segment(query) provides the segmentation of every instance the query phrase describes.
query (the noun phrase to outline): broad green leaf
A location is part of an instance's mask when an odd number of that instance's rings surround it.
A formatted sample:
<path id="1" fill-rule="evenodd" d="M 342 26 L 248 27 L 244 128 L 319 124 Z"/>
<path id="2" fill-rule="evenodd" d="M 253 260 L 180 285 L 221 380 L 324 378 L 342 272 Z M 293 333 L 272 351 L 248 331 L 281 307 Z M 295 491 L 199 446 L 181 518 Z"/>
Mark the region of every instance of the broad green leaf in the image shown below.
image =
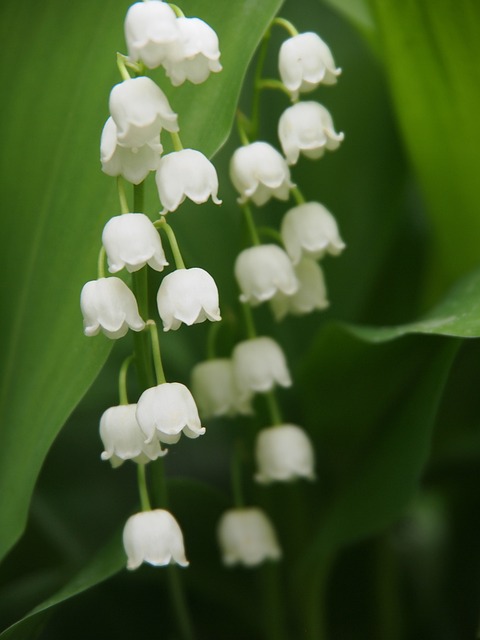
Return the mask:
<path id="1" fill-rule="evenodd" d="M 78 302 L 83 282 L 94 277 L 102 227 L 109 217 L 119 213 L 112 180 L 101 174 L 98 160 L 100 131 L 108 115 L 107 104 L 110 87 L 119 80 L 115 62 L 115 51 L 125 49 L 123 42 L 123 17 L 130 2 L 110 0 L 100 3 L 91 0 L 66 8 L 59 0 L 47 0 L 41 3 L 20 5 L 11 1 L 2 4 L 0 18 L 2 41 L 15 65 L 3 65 L 2 136 L 3 165 L 1 174 L 3 202 L 2 225 L 3 274 L 1 296 L 5 306 L 2 316 L 0 471 L 0 558 L 5 554 L 22 532 L 36 476 L 54 438 L 103 365 L 112 344 L 102 336 L 89 340 L 83 337 Z M 183 87 L 171 101 L 178 111 L 185 143 L 212 155 L 224 141 L 231 127 L 237 98 L 248 62 L 265 28 L 280 5 L 280 0 L 267 0 L 259 4 L 236 2 L 219 6 L 209 0 L 193 0 L 185 4 L 186 14 L 197 14 L 209 20 L 220 36 L 224 71 L 201 87 Z"/>
<path id="2" fill-rule="evenodd" d="M 480 269 L 477 269 L 458 283 L 437 306 L 419 320 L 411 323 L 390 327 L 366 327 L 351 325 L 345 325 L 348 331 L 360 338 L 372 342 L 382 342 L 398 338 L 412 333 L 431 334 L 465 338 L 471 338 L 480 337 Z"/>
<path id="3" fill-rule="evenodd" d="M 375 27 L 374 22 L 369 5 L 367 0 L 322 0 L 327 4 L 333 7 L 344 16 L 374 45 L 374 31 Z"/>

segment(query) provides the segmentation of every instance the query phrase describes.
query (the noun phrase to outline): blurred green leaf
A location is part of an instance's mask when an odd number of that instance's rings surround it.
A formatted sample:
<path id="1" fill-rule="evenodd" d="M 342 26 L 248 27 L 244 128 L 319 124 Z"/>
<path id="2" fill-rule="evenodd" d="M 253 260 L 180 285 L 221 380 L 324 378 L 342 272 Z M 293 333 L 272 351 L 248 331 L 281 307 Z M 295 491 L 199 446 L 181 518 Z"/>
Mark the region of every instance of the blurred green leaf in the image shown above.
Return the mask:
<path id="1" fill-rule="evenodd" d="M 123 17 L 130 2 L 113 0 L 97 3 L 92 0 L 66 9 L 59 0 L 47 0 L 40 4 L 2 3 L 0 21 L 2 39 L 15 69 L 3 64 L 2 141 L 4 160 L 1 175 L 4 201 L 2 242 L 4 271 L 0 292 L 9 309 L 1 317 L 2 356 L 0 377 L 2 425 L 0 455 L 0 558 L 5 554 L 23 531 L 32 490 L 43 460 L 56 434 L 98 373 L 112 345 L 102 336 L 89 341 L 82 336 L 78 297 L 83 283 L 94 276 L 103 223 L 118 211 L 112 180 L 101 174 L 98 159 L 99 134 L 107 114 L 108 91 L 119 79 L 115 63 L 115 51 L 125 49 L 122 41 Z M 280 0 L 267 0 L 259 4 L 239 2 L 219 5 L 208 0 L 185 2 L 185 11 L 197 14 L 210 21 L 219 34 L 225 71 L 201 87 L 182 87 L 171 101 L 178 110 L 185 143 L 212 155 L 228 136 L 246 67 L 265 28 L 280 5 Z"/>
<path id="2" fill-rule="evenodd" d="M 418 321 L 402 325 L 387 327 L 374 327 L 350 325 L 344 325 L 346 329 L 359 338 L 372 342 L 382 342 L 398 338 L 412 333 L 431 334 L 465 338 L 480 337 L 480 269 L 477 269 L 459 282 L 440 303 Z"/>

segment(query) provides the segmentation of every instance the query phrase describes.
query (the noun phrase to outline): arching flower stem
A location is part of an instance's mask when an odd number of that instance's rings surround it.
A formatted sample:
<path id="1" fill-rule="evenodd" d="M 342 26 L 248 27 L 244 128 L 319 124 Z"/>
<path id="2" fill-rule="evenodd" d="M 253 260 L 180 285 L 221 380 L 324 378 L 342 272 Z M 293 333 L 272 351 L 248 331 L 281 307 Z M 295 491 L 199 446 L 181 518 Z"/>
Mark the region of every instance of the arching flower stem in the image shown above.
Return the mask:
<path id="1" fill-rule="evenodd" d="M 106 252 L 104 247 L 102 243 L 101 249 L 100 247 L 97 264 L 97 275 L 99 279 L 102 278 L 106 277 L 105 266 L 105 264 Z"/>
<path id="2" fill-rule="evenodd" d="M 272 26 L 279 26 L 285 29 L 289 34 L 289 35 L 293 37 L 298 35 L 299 33 L 295 26 L 288 20 L 284 18 L 280 17 L 276 17 L 272 22 Z"/>
<path id="3" fill-rule="evenodd" d="M 156 374 L 157 384 L 162 384 L 166 382 L 166 378 L 164 372 L 161 356 L 160 348 L 160 344 L 159 340 L 157 327 L 155 321 L 150 319 L 146 323 L 150 333 L 152 348 L 153 360 Z"/>
<path id="4" fill-rule="evenodd" d="M 272 390 L 265 394 L 264 393 L 265 397 L 270 416 L 272 426 L 277 426 L 283 424 L 283 420 L 277 398 L 274 391 Z"/>
<path id="5" fill-rule="evenodd" d="M 234 449 L 231 461 L 231 483 L 234 507 L 241 508 L 245 506 L 242 484 L 242 475 L 241 471 L 242 467 L 242 443 L 240 439 L 237 439 L 234 444 Z"/>
<path id="6" fill-rule="evenodd" d="M 297 186 L 296 186 L 291 189 L 291 193 L 298 205 L 303 204 L 307 201 L 303 195 L 300 190 Z"/>
<path id="7" fill-rule="evenodd" d="M 283 246 L 283 240 L 281 234 L 277 230 L 270 227 L 259 227 L 257 230 L 260 236 L 270 238 L 277 242 L 279 245 Z"/>
<path id="8" fill-rule="evenodd" d="M 172 142 L 174 149 L 175 152 L 181 151 L 185 148 L 184 147 L 181 141 L 179 134 L 175 132 L 170 132 L 170 137 L 171 135 Z"/>
<path id="9" fill-rule="evenodd" d="M 137 464 L 137 480 L 140 499 L 141 507 L 142 511 L 151 511 L 152 507 L 148 493 L 148 489 L 147 485 L 145 464 Z"/>
<path id="10" fill-rule="evenodd" d="M 134 358 L 133 353 L 124 360 L 121 366 L 119 374 L 119 382 L 118 380 L 119 388 L 119 401 L 121 405 L 125 405 L 129 404 L 128 398 L 127 383 L 127 379 L 128 369 L 130 365 Z"/>
<path id="11" fill-rule="evenodd" d="M 252 244 L 257 246 L 261 244 L 259 236 L 256 227 L 251 209 L 250 209 L 249 205 L 245 204 L 241 207 L 244 214 L 244 218 L 251 238 Z"/>
<path id="12" fill-rule="evenodd" d="M 253 126 L 248 118 L 241 110 L 237 109 L 236 116 L 236 120 L 237 130 L 241 143 L 246 146 L 250 144 L 249 136 L 247 133 L 247 129 L 250 130 Z"/>
<path id="13" fill-rule="evenodd" d="M 185 17 L 185 15 L 181 9 L 176 5 L 171 3 L 168 3 L 168 4 L 172 10 L 173 10 L 176 15 L 177 19 L 179 17 Z M 148 0 L 144 0 L 146 1 Z"/>
<path id="14" fill-rule="evenodd" d="M 277 90 L 288 96 L 288 98 L 294 102 L 298 101 L 298 99 L 292 100 L 291 94 L 285 86 L 280 80 L 267 78 L 259 81 L 257 85 L 259 90 L 268 89 L 273 90 Z"/>
<path id="15" fill-rule="evenodd" d="M 243 309 L 246 328 L 246 332 L 249 339 L 257 338 L 257 335 L 254 323 L 253 316 L 249 303 L 242 303 L 242 309 Z"/>
<path id="16" fill-rule="evenodd" d="M 121 213 L 124 214 L 129 213 L 130 211 L 126 194 L 124 182 L 122 177 L 118 175 L 117 180 L 117 188 L 120 205 Z"/>
<path id="17" fill-rule="evenodd" d="M 170 225 L 166 221 L 165 217 L 163 215 L 158 222 L 157 220 L 154 224 L 157 228 L 164 231 L 166 235 L 170 245 L 173 255 L 175 263 L 177 269 L 185 269 L 186 267 L 182 257 L 176 237 L 174 232 Z"/>

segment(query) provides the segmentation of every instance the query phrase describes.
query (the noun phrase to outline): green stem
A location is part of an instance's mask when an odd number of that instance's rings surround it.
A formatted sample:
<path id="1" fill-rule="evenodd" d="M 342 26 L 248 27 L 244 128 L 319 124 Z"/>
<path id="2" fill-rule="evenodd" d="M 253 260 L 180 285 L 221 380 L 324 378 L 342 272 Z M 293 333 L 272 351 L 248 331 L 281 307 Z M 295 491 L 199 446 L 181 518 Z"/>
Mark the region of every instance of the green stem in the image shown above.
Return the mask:
<path id="1" fill-rule="evenodd" d="M 163 215 L 160 220 L 153 224 L 155 227 L 164 231 L 168 239 L 171 248 L 175 263 L 177 269 L 185 269 L 186 267 L 182 257 L 176 237 L 174 232 L 170 225 L 166 221 L 165 217 Z"/>
<path id="2" fill-rule="evenodd" d="M 152 320 L 148 320 L 146 324 L 148 326 L 150 333 L 152 349 L 153 359 L 156 374 L 157 384 L 162 384 L 166 382 L 166 380 L 162 363 L 159 338 L 156 323 Z"/>
<path id="3" fill-rule="evenodd" d="M 120 369 L 119 376 L 119 400 L 121 405 L 128 405 L 129 403 L 128 399 L 127 384 L 127 376 L 129 366 L 135 357 L 131 355 L 124 360 Z"/>
<path id="4" fill-rule="evenodd" d="M 141 386 L 145 389 L 154 386 L 155 382 L 155 377 L 152 362 L 150 341 L 146 332 L 135 332 L 133 335 L 136 365 Z M 139 309 L 139 312 L 142 318 L 149 318 L 148 291 L 148 276 L 147 267 L 143 268 L 132 274 L 132 285 Z"/>
<path id="5" fill-rule="evenodd" d="M 264 394 L 266 399 L 272 425 L 273 426 L 277 426 L 283 424 L 283 420 L 277 399 L 274 391 L 272 390 Z"/>
<path id="6" fill-rule="evenodd" d="M 277 17 L 272 21 L 272 25 L 276 25 L 281 27 L 283 28 L 293 37 L 299 34 L 298 30 L 295 27 L 290 21 L 281 17 Z"/>
<path id="7" fill-rule="evenodd" d="M 245 503 L 243 494 L 241 466 L 242 462 L 241 449 L 242 443 L 240 439 L 237 439 L 234 446 L 234 450 L 231 461 L 231 482 L 234 506 L 237 508 L 243 508 Z"/>
<path id="8" fill-rule="evenodd" d="M 148 493 L 145 464 L 137 464 L 137 478 L 141 507 L 142 511 L 151 511 L 152 509 Z"/>
<path id="9" fill-rule="evenodd" d="M 260 236 L 268 237 L 271 238 L 281 245 L 283 245 L 283 239 L 280 233 L 275 229 L 268 227 L 261 227 L 257 229 L 257 230 Z"/>
<path id="10" fill-rule="evenodd" d="M 257 246 L 261 244 L 255 224 L 252 212 L 250 208 L 246 203 L 241 207 L 244 214 L 244 218 L 251 238 L 252 244 Z"/>
<path id="11" fill-rule="evenodd" d="M 117 188 L 120 205 L 122 215 L 130 212 L 130 211 L 124 185 L 123 179 L 120 175 L 117 178 Z"/>
<path id="12" fill-rule="evenodd" d="M 263 79 L 259 81 L 258 86 L 259 91 L 264 89 L 275 90 L 282 92 L 286 95 L 291 99 L 291 94 L 289 90 L 285 86 L 282 82 L 276 79 Z"/>
<path id="13" fill-rule="evenodd" d="M 238 109 L 236 115 L 236 120 L 237 130 L 239 137 L 244 146 L 251 144 L 246 131 L 246 126 L 249 122 L 245 114 Z"/>
<path id="14" fill-rule="evenodd" d="M 175 612 L 180 636 L 182 640 L 194 640 L 194 633 L 192 624 L 180 575 L 178 566 L 174 565 L 167 566 L 168 581 L 170 594 Z"/>
<path id="15" fill-rule="evenodd" d="M 171 9 L 175 12 L 177 18 L 178 17 L 185 17 L 185 15 L 181 9 L 176 5 L 171 3 L 168 3 Z"/>
<path id="16" fill-rule="evenodd" d="M 209 323 L 209 328 L 207 338 L 207 359 L 216 359 L 216 341 L 217 337 L 221 324 L 217 322 L 213 323 Z"/>
<path id="17" fill-rule="evenodd" d="M 128 71 L 125 62 L 126 64 L 125 56 L 117 51 L 117 65 L 121 76 L 124 81 L 127 80 L 131 79 L 131 77 Z"/>
<path id="18" fill-rule="evenodd" d="M 242 303 L 242 307 L 244 314 L 245 323 L 247 336 L 249 339 L 253 339 L 257 337 L 253 316 L 250 306 L 246 303 Z"/>
<path id="19" fill-rule="evenodd" d="M 184 148 L 180 138 L 179 134 L 175 132 L 170 132 L 170 134 L 171 138 L 175 153 L 176 152 L 183 150 Z"/>
<path id="20" fill-rule="evenodd" d="M 99 252 L 97 264 L 97 272 L 98 278 L 104 278 L 106 277 L 105 266 L 105 262 L 106 252 L 104 246 L 102 245 Z"/>
<path id="21" fill-rule="evenodd" d="M 307 201 L 306 200 L 299 188 L 295 186 L 290 191 L 291 193 L 298 205 L 303 204 Z"/>
<path id="22" fill-rule="evenodd" d="M 144 208 L 144 181 L 139 184 L 134 186 L 133 209 L 135 213 L 143 212 Z"/>
<path id="23" fill-rule="evenodd" d="M 282 603 L 282 594 L 280 588 L 283 582 L 279 574 L 280 570 L 278 564 L 267 562 L 260 569 L 261 582 L 264 618 L 265 640 L 288 640 L 289 637 L 285 619 L 285 608 Z"/>

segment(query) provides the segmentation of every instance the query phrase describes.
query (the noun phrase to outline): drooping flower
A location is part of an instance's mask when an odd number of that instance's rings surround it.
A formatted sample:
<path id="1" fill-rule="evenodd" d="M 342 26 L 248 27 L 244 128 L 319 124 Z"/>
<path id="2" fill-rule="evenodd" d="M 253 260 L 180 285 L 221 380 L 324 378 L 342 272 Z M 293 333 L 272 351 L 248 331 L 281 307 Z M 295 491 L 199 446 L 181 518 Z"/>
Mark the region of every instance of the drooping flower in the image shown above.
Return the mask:
<path id="1" fill-rule="evenodd" d="M 100 434 L 105 450 L 101 455 L 102 460 L 109 460 L 114 468 L 120 466 L 124 461 L 129 459 L 141 464 L 145 464 L 166 454 L 167 450 L 162 450 L 158 439 L 146 444 L 144 435 L 140 428 L 136 419 L 136 403 L 111 407 L 104 412 L 100 421 Z"/>
<path id="2" fill-rule="evenodd" d="M 201 152 L 191 149 L 185 149 L 165 155 L 161 158 L 156 175 L 156 182 L 160 199 L 164 208 L 163 213 L 176 210 L 187 197 L 197 204 L 205 203 L 210 196 L 215 204 L 222 204 L 217 196 L 218 190 L 218 177 L 214 166 Z"/>
<path id="3" fill-rule="evenodd" d="M 166 74 L 171 80 L 173 86 L 180 86 L 186 79 L 196 85 L 204 82 L 212 72 L 216 73 L 221 71 L 222 67 L 219 61 L 220 55 L 218 38 L 216 33 L 209 25 L 199 18 L 189 18 L 179 17 L 176 22 L 180 32 L 180 39 L 167 58 L 164 63 Z"/>
<path id="4" fill-rule="evenodd" d="M 111 273 L 115 273 L 126 267 L 129 272 L 135 272 L 147 264 L 156 271 L 161 271 L 169 264 L 166 260 L 159 234 L 150 220 L 146 215 L 139 213 L 129 213 L 113 217 L 107 223 L 103 230 L 102 241 L 105 248 Z"/>
<path id="5" fill-rule="evenodd" d="M 168 55 L 172 53 L 173 49 L 180 39 L 180 32 L 175 14 L 168 3 L 157 0 L 150 0 L 146 2 L 137 2 L 130 7 L 125 17 L 125 36 L 130 59 L 135 62 L 140 61 L 144 63 L 146 67 L 152 69 L 161 65 Z"/>
<path id="6" fill-rule="evenodd" d="M 102 168 L 103 172 L 110 176 L 122 176 L 128 181 L 136 185 L 140 184 L 147 176 L 149 172 L 157 169 L 160 161 L 160 156 L 163 151 L 159 135 L 157 135 L 145 144 L 139 147 L 130 148 L 118 144 L 117 135 L 117 128 L 113 119 L 109 116 L 102 131 L 100 148 Z"/>
<path id="7" fill-rule="evenodd" d="M 281 224 L 281 236 L 287 252 L 294 264 L 299 262 L 303 254 L 317 260 L 327 253 L 335 256 L 340 254 L 346 246 L 340 236 L 335 218 L 324 206 L 316 202 L 307 202 L 292 208 L 285 215 Z"/>
<path id="8" fill-rule="evenodd" d="M 233 369 L 235 382 L 241 396 L 248 395 L 252 393 L 265 393 L 271 390 L 277 384 L 284 387 L 289 387 L 292 383 L 290 375 L 284 354 L 279 344 L 269 337 L 264 336 L 243 341 L 237 344 L 232 353 Z"/>
<path id="9" fill-rule="evenodd" d="M 244 396 L 240 394 L 235 384 L 232 361 L 227 358 L 217 358 L 198 363 L 192 370 L 191 378 L 192 392 L 197 404 L 200 415 L 204 418 L 223 416 L 233 416 L 237 414 L 251 414 L 251 396 Z"/>
<path id="10" fill-rule="evenodd" d="M 178 269 L 163 278 L 157 296 L 158 311 L 163 323 L 164 331 L 179 329 L 182 322 L 189 326 L 206 320 L 215 321 L 221 320 L 219 305 L 218 290 L 214 280 L 205 270 L 196 267 L 187 269 Z"/>
<path id="11" fill-rule="evenodd" d="M 295 164 L 298 160 L 300 153 L 311 159 L 321 158 L 326 149 L 331 151 L 337 149 L 344 138 L 344 134 L 335 132 L 332 118 L 328 110 L 317 102 L 308 101 L 306 102 L 299 102 L 288 108 L 281 115 L 278 125 L 278 133 L 282 148 L 289 165 Z"/>
<path id="12" fill-rule="evenodd" d="M 160 509 L 150 511 L 145 511 L 132 515 L 126 522 L 123 533 L 123 544 L 128 559 L 127 568 L 131 570 L 138 568 L 144 562 L 156 566 L 165 566 L 169 564 L 177 564 L 184 567 L 190 563 L 186 559 L 182 532 L 177 522 L 170 512 Z"/>
<path id="13" fill-rule="evenodd" d="M 169 444 L 174 444 L 180 439 L 182 431 L 188 438 L 195 438 L 204 434 L 206 428 L 202 427 L 195 402 L 188 388 L 184 384 L 173 382 L 175 383 L 164 383 L 148 389 L 143 392 L 137 403 L 136 419 L 149 444 L 156 437 L 162 442 Z"/>
<path id="14" fill-rule="evenodd" d="M 298 478 L 316 479 L 314 470 L 315 458 L 313 447 L 311 442 L 304 430 L 293 424 L 284 424 L 264 429 L 259 432 L 256 440 L 255 453 L 258 471 L 254 478 L 260 483 L 269 483 L 273 481 L 289 481 Z"/>
<path id="15" fill-rule="evenodd" d="M 289 313 L 296 315 L 302 315 L 307 314 L 315 310 L 325 310 L 329 305 L 323 272 L 320 266 L 313 259 L 304 256 L 294 268 L 295 274 L 299 283 L 298 290 L 293 295 L 288 296 L 280 292 L 273 297 L 270 302 L 271 307 L 276 320 L 280 321 Z"/>
<path id="16" fill-rule="evenodd" d="M 274 297 L 279 292 L 288 295 L 294 294 L 298 288 L 298 282 L 291 262 L 285 251 L 278 246 L 273 244 L 250 247 L 242 251 L 237 257 L 234 270 L 237 281 L 241 291 L 240 300 L 255 305 L 259 304 Z"/>
<path id="17" fill-rule="evenodd" d="M 283 42 L 279 54 L 279 71 L 282 82 L 292 95 L 293 100 L 297 98 L 299 93 L 309 92 L 314 89 L 320 84 L 331 85 L 337 83 L 337 76 L 341 74 L 341 69 L 336 68 L 332 54 L 328 46 L 316 33 L 307 32 L 291 37 Z"/>
<path id="18" fill-rule="evenodd" d="M 123 337 L 130 328 L 135 331 L 140 331 L 144 329 L 145 323 L 139 315 L 137 303 L 134 294 L 123 281 L 116 277 L 109 277 L 87 282 L 82 289 L 80 301 L 82 311 L 84 318 L 84 332 L 86 336 L 95 336 L 102 330 L 107 337 L 114 339 Z"/>
<path id="19" fill-rule="evenodd" d="M 252 507 L 248 508 L 237 508 L 226 511 L 222 516 L 219 522 L 217 532 L 223 563 L 227 566 L 232 566 L 236 564 L 241 564 L 247 567 L 254 567 L 267 560 L 277 560 L 281 558 L 282 552 L 272 523 L 263 511 L 258 508 Z"/>
<path id="20" fill-rule="evenodd" d="M 245 203 L 250 199 L 258 206 L 262 206 L 272 197 L 282 200 L 288 200 L 290 189 L 295 186 L 291 180 L 289 168 L 285 159 L 275 148 L 266 142 L 258 141 L 236 149 L 231 159 L 230 166 L 230 175 L 232 183 L 240 194 L 239 203 Z"/>
<path id="21" fill-rule="evenodd" d="M 150 78 L 144 76 L 125 80 L 113 87 L 110 94 L 109 105 L 111 115 L 117 127 L 117 140 L 121 145 L 134 148 L 139 148 L 148 143 L 158 135 L 163 127 L 170 132 L 178 132 L 177 114 L 173 112 L 167 98 L 163 92 Z"/>

